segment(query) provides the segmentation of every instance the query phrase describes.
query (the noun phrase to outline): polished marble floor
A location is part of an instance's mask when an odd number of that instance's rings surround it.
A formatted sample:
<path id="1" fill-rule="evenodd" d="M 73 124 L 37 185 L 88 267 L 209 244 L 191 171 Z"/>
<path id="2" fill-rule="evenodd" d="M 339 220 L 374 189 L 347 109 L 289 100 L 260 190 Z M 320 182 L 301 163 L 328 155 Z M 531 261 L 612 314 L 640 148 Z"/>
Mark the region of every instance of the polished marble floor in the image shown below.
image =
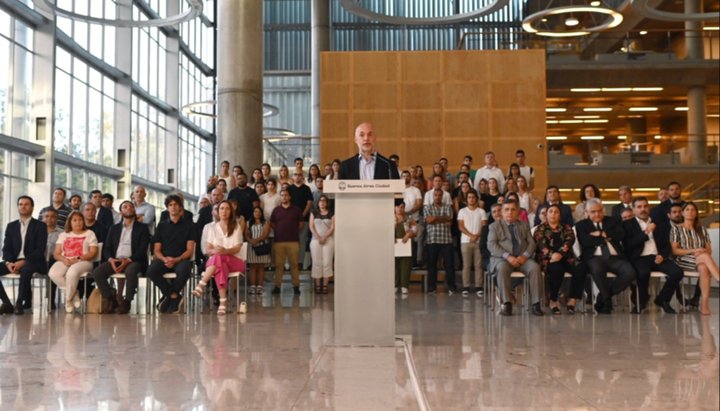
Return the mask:
<path id="1" fill-rule="evenodd" d="M 718 354 L 719 318 L 718 298 L 713 298 L 713 316 L 694 314 L 666 315 L 655 310 L 638 316 L 621 312 L 609 316 L 583 315 L 536 318 L 524 313 L 508 318 L 493 314 L 480 299 L 446 295 L 426 296 L 413 289 L 408 297 L 396 299 L 397 334 L 407 343 L 416 374 L 409 365 L 402 344 L 383 348 L 333 347 L 333 296 L 315 296 L 304 286 L 300 297 L 287 293 L 251 298 L 246 315 L 231 314 L 222 319 L 213 314 L 126 316 L 43 313 L 21 316 L 0 316 L 0 410 L 227 410 L 238 409 L 261 410 L 419 410 L 425 404 L 417 398 L 425 398 L 429 410 L 679 410 L 716 410 L 720 407 Z"/>

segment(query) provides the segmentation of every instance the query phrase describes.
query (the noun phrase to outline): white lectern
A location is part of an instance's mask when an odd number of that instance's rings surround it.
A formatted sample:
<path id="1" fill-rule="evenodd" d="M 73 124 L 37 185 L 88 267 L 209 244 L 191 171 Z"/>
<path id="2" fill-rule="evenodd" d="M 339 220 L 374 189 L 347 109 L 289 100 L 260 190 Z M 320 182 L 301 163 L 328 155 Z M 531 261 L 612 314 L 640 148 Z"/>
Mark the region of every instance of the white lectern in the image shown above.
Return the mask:
<path id="1" fill-rule="evenodd" d="M 395 334 L 394 266 L 394 195 L 403 191 L 405 187 L 403 180 L 327 180 L 324 184 L 324 193 L 333 193 L 335 197 L 335 253 L 334 306 L 335 344 L 357 346 L 393 346 Z"/>

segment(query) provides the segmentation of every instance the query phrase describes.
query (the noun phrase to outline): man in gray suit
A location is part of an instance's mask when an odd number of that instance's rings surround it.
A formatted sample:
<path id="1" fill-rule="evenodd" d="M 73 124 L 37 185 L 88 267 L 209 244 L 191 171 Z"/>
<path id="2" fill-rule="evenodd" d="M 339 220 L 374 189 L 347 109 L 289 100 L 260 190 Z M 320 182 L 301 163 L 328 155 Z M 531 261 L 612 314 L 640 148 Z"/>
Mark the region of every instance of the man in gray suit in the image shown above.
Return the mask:
<path id="1" fill-rule="evenodd" d="M 496 274 L 499 291 L 504 303 L 501 309 L 501 314 L 507 316 L 512 315 L 512 305 L 510 298 L 512 289 L 511 280 L 511 273 L 515 271 L 523 272 L 529 282 L 532 305 L 532 314 L 539 316 L 544 315 L 540 305 L 542 280 L 540 266 L 533 258 L 536 246 L 528 225 L 519 220 L 519 205 L 513 199 L 502 204 L 502 218 L 490 225 L 488 237 L 488 248 L 491 254 L 489 270 Z"/>

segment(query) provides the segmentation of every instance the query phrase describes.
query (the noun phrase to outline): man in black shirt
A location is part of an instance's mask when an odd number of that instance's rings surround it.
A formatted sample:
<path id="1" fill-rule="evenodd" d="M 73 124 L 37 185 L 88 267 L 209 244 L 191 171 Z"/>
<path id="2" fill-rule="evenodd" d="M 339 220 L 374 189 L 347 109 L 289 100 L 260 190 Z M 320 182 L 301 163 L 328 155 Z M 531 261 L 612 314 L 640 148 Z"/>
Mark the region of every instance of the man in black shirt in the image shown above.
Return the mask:
<path id="1" fill-rule="evenodd" d="M 302 212 L 303 220 L 305 223 L 300 230 L 299 245 L 299 251 L 298 262 L 301 269 L 306 269 L 304 262 L 308 240 L 309 224 L 308 226 L 309 217 L 313 204 L 313 195 L 311 189 L 305 184 L 305 180 L 301 169 L 296 169 L 292 175 L 294 184 L 288 187 L 288 191 L 291 197 L 291 204 L 299 208 Z"/>
<path id="2" fill-rule="evenodd" d="M 252 217 L 252 210 L 260 204 L 257 192 L 252 188 L 247 185 L 247 177 L 243 172 L 237 176 L 237 187 L 230 191 L 228 195 L 228 201 L 234 201 L 237 205 L 237 214 L 244 217 L 246 221 L 250 221 Z"/>
<path id="3" fill-rule="evenodd" d="M 178 312 L 183 299 L 182 292 L 190 276 L 192 268 L 191 259 L 193 255 L 196 239 L 195 227 L 192 221 L 182 217 L 183 211 L 183 199 L 177 195 L 168 195 L 164 203 L 169 215 L 169 219 L 158 224 L 153 245 L 153 260 L 147 271 L 147 276 L 161 290 L 163 297 L 157 309 L 163 313 L 173 313 Z M 178 277 L 170 284 L 162 275 L 173 271 Z"/>

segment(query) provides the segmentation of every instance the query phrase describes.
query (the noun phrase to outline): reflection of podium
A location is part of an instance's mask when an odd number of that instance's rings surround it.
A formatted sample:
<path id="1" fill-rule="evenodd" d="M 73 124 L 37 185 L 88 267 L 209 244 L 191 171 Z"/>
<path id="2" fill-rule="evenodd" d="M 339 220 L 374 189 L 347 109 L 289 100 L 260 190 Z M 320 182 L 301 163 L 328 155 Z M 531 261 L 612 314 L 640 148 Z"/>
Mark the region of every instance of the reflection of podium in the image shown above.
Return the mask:
<path id="1" fill-rule="evenodd" d="M 405 189 L 403 180 L 327 180 L 324 184 L 324 193 L 333 193 L 335 197 L 335 276 L 334 283 L 335 345 L 371 345 L 394 346 L 395 326 L 394 278 L 394 193 L 401 193 Z"/>

